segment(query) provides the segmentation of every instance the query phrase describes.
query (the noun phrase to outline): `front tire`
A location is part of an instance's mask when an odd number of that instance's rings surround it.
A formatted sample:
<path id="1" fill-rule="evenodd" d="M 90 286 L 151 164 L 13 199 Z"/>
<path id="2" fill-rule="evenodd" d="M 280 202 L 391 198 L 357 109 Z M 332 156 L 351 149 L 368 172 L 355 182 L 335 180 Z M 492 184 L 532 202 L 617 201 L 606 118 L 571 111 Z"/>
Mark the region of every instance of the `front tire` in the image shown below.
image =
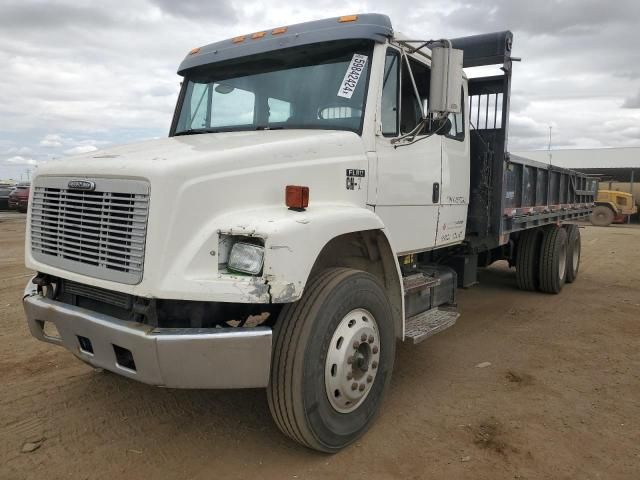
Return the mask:
<path id="1" fill-rule="evenodd" d="M 613 211 L 608 207 L 603 205 L 599 205 L 594 208 L 591 215 L 590 219 L 591 223 L 595 226 L 600 226 L 605 227 L 610 225 L 613 221 L 615 216 Z"/>
<path id="2" fill-rule="evenodd" d="M 348 268 L 332 268 L 323 272 L 309 282 L 301 299 L 284 307 L 274 329 L 274 342 L 270 383 L 268 387 L 268 401 L 273 418 L 281 431 L 294 440 L 312 449 L 332 453 L 348 445 L 364 434 L 374 420 L 390 381 L 395 355 L 395 338 L 391 308 L 385 292 L 376 278 L 368 273 Z"/>

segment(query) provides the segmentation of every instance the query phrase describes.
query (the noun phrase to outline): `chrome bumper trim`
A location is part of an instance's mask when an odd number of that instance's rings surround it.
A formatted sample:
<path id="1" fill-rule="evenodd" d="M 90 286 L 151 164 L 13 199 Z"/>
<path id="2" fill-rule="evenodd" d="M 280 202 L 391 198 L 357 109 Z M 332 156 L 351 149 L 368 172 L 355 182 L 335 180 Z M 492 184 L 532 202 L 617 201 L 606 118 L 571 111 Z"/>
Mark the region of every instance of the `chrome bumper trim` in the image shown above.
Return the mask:
<path id="1" fill-rule="evenodd" d="M 113 317 L 55 301 L 38 294 L 35 286 L 29 283 L 26 288 L 23 303 L 29 328 L 33 336 L 40 340 L 65 347 L 83 361 L 95 367 L 103 368 L 144 383 L 173 388 L 247 388 L 266 387 L 269 381 L 271 358 L 272 331 L 268 327 L 185 329 L 155 328 L 144 324 L 119 320 Z M 117 361 L 114 346 L 130 350 L 135 364 L 135 370 L 120 365 Z M 44 322 L 54 323 L 60 337 L 45 335 Z M 78 336 L 89 338 L 94 353 L 89 353 L 81 348 Z"/>

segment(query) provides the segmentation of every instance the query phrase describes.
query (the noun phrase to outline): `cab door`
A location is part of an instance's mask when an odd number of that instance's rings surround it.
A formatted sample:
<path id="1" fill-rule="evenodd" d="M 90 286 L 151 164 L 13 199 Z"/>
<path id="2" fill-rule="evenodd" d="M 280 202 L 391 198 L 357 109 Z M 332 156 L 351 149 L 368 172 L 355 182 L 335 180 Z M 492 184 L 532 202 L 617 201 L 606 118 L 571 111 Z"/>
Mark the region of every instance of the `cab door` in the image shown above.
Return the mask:
<path id="1" fill-rule="evenodd" d="M 451 125 L 449 132 L 442 136 L 442 173 L 441 202 L 439 210 L 436 243 L 437 247 L 455 244 L 463 241 L 465 237 L 468 206 L 469 202 L 470 160 L 468 129 L 467 107 L 465 92 L 465 85 L 461 92 L 462 113 L 448 115 Z"/>
<path id="2" fill-rule="evenodd" d="M 376 140 L 377 172 L 376 190 L 374 198 L 376 214 L 382 219 L 394 244 L 398 254 L 427 250 L 435 247 L 441 192 L 441 171 L 442 137 L 438 135 L 427 136 L 423 134 L 416 137 L 413 143 L 399 142 L 394 144 L 393 140 L 410 131 L 417 125 L 421 118 L 420 103 L 428 98 L 430 73 L 427 64 L 411 59 L 411 67 L 421 100 L 416 98 L 406 65 L 395 48 L 389 47 L 386 53 L 380 109 Z"/>

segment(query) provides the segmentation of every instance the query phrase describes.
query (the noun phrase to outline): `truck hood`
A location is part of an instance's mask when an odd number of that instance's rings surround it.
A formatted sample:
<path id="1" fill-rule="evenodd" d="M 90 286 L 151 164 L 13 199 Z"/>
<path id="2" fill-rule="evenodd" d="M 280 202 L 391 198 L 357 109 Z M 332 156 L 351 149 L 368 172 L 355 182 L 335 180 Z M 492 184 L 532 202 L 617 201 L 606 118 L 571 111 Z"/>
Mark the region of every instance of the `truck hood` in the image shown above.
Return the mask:
<path id="1" fill-rule="evenodd" d="M 143 281 L 134 286 L 63 270 L 45 262 L 37 261 L 27 248 L 27 264 L 33 269 L 99 287 L 148 297 L 246 302 L 250 297 L 239 293 L 232 280 L 218 272 L 221 231 L 227 235 L 241 234 L 263 236 L 266 249 L 294 231 L 294 226 L 310 224 L 306 216 L 341 212 L 352 229 L 354 212 L 366 209 L 369 157 L 361 137 L 352 132 L 311 130 L 276 130 L 203 134 L 160 139 L 105 150 L 86 155 L 49 162 L 38 169 L 32 185 L 47 185 L 47 177 L 61 176 L 65 179 L 95 179 L 99 185 L 102 179 L 133 179 L 148 182 L 149 192 Z M 303 185 L 309 187 L 309 207 L 305 213 L 289 210 L 285 203 L 286 185 Z M 309 242 L 318 241 L 318 249 L 323 246 L 318 230 L 306 228 L 297 237 L 304 252 Z M 279 285 L 270 263 L 277 253 L 271 253 L 265 261 L 265 274 L 271 275 L 270 286 Z M 274 252 L 291 250 L 293 243 L 284 241 L 274 244 Z M 31 240 L 28 226 L 27 243 Z M 329 231 L 329 227 L 316 227 Z"/>
<path id="2" fill-rule="evenodd" d="M 338 151 L 345 155 L 364 154 L 362 139 L 354 132 L 314 130 L 264 130 L 190 135 L 156 139 L 102 150 L 49 162 L 38 167 L 36 175 L 57 175 L 123 177 L 142 177 L 151 180 L 155 177 L 170 174 L 185 175 L 189 177 L 200 174 L 213 174 L 247 169 L 278 168 L 278 164 L 325 158 L 329 150 Z"/>

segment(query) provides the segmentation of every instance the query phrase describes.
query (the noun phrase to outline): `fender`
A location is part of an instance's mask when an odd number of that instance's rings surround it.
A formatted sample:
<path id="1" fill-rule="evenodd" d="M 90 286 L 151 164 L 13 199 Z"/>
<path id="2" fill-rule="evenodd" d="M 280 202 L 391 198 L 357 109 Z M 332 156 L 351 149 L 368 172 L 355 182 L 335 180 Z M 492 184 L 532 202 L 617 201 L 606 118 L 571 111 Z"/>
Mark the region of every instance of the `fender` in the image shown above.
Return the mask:
<path id="1" fill-rule="evenodd" d="M 241 212 L 235 211 L 215 220 L 220 225 L 228 224 L 229 228 L 221 228 L 221 233 L 240 235 L 258 236 L 265 240 L 265 256 L 264 277 L 270 287 L 271 301 L 275 303 L 286 303 L 298 300 L 301 296 L 314 263 L 325 245 L 340 235 L 367 230 L 380 230 L 387 239 L 392 250 L 395 251 L 382 221 L 372 210 L 350 205 L 321 204 L 313 206 L 302 212 L 296 212 L 278 207 L 271 207 Z M 394 255 L 394 263 L 401 279 L 398 261 Z"/>

